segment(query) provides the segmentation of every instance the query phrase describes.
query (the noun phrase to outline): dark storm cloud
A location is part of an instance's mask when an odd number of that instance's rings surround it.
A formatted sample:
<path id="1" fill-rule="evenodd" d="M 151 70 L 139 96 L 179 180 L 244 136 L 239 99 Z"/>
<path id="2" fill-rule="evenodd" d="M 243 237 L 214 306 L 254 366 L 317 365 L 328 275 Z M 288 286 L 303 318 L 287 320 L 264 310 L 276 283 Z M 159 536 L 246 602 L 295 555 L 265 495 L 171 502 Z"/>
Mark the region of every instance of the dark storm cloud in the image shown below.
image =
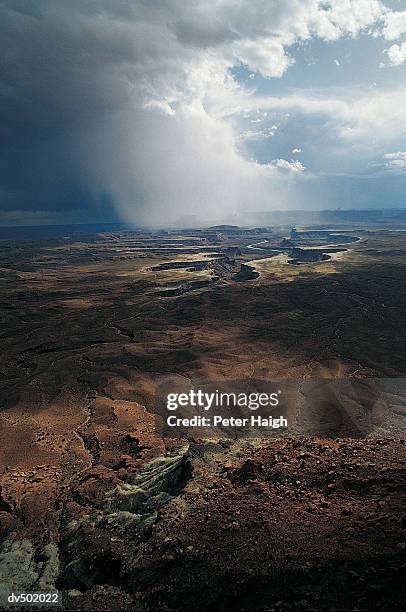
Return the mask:
<path id="1" fill-rule="evenodd" d="M 190 172 L 203 180 L 201 196 L 197 195 L 198 206 L 219 177 L 216 171 L 209 177 L 203 176 L 202 167 L 211 161 L 206 159 L 203 140 L 195 153 L 194 167 L 187 171 L 191 151 L 196 145 L 189 142 L 189 149 L 179 159 L 179 166 L 186 165 L 183 191 L 177 186 L 169 187 L 170 177 L 163 177 L 163 188 L 172 190 L 172 202 L 167 202 L 154 181 L 145 183 L 146 174 L 153 174 L 159 167 L 159 158 L 176 155 L 178 147 L 186 146 L 191 139 L 182 132 L 182 123 L 190 125 L 191 119 L 180 117 L 168 125 L 165 103 L 166 96 L 171 96 L 175 105 L 177 96 L 189 88 L 187 71 L 193 72 L 194 48 L 180 44 L 167 26 L 168 5 L 160 2 L 80 1 L 58 2 L 39 0 L 35 2 L 13 0 L 0 2 L 2 60 L 0 70 L 1 155 L 0 164 L 1 205 L 3 211 L 20 211 L 20 216 L 30 210 L 53 211 L 57 214 L 85 206 L 94 207 L 108 190 L 125 216 L 137 220 L 137 213 L 150 206 L 148 192 L 152 190 L 157 206 L 157 221 L 160 209 L 169 203 L 180 212 L 186 198 L 194 198 Z M 168 171 L 179 179 L 183 171 L 170 160 Z M 217 125 L 208 126 L 208 145 Z M 224 131 L 226 142 L 232 138 L 225 126 L 217 126 Z M 141 109 L 148 104 L 153 114 L 152 119 Z M 112 177 L 109 172 L 118 158 L 120 162 Z M 81 193 L 81 197 L 69 199 L 69 194 Z M 170 142 L 160 142 L 166 133 Z M 201 117 L 196 124 L 208 118 Z"/>
<path id="2" fill-rule="evenodd" d="M 1 140 L 0 163 L 1 208 L 7 212 L 19 209 L 23 211 L 36 210 L 61 212 L 97 206 L 98 199 L 105 213 L 102 190 L 96 195 L 89 188 L 80 148 L 81 140 L 88 130 L 96 129 L 114 112 L 128 104 L 130 88 L 123 78 L 122 69 L 133 55 L 131 39 L 103 31 L 103 26 L 97 27 L 97 17 L 112 3 L 76 2 L 12 1 L 0 3 L 0 29 L 2 56 L 0 67 L 0 90 Z M 116 13 L 125 17 L 128 8 L 124 3 L 116 2 Z M 94 209 L 88 215 L 97 214 Z"/>
<path id="3" fill-rule="evenodd" d="M 254 111 L 257 103 L 278 107 L 274 100 L 267 102 L 242 87 L 229 69 L 242 64 L 266 78 L 281 77 L 294 60 L 288 53 L 294 43 L 316 37 L 327 41 L 360 34 L 364 29 L 384 22 L 391 32 L 400 30 L 401 18 L 388 22 L 386 8 L 377 0 L 354 0 L 343 5 L 341 0 L 320 3 L 313 0 L 262 0 L 186 2 L 181 0 L 0 0 L 0 33 L 1 51 L 0 74 L 0 223 L 106 218 L 118 217 L 138 223 L 164 224 L 189 213 L 208 218 L 242 208 L 268 208 L 300 203 L 300 193 L 316 185 L 314 169 L 308 174 L 298 160 L 270 158 L 268 163 L 251 161 L 248 145 L 242 144 L 241 131 L 251 132 L 241 125 L 241 114 Z M 300 113 L 312 112 L 312 100 L 300 102 Z M 286 98 L 277 112 L 284 113 L 283 104 L 294 110 L 296 102 Z M 339 119 L 353 126 L 355 121 L 348 110 Z M 332 138 L 338 130 L 331 116 Z M 354 125 L 362 137 L 362 126 Z"/>

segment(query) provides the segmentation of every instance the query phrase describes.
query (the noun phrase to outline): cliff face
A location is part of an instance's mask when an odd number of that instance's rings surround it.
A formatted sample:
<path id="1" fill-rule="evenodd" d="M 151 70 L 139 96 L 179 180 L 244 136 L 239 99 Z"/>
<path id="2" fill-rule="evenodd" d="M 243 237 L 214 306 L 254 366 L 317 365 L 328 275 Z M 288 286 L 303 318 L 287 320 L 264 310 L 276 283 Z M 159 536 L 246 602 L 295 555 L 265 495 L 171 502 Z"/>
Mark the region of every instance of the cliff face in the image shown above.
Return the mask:
<path id="1" fill-rule="evenodd" d="M 246 264 L 241 264 L 241 267 L 239 272 L 233 277 L 234 279 L 235 280 L 239 282 L 253 280 L 259 277 L 259 273 L 255 271 L 253 267 Z"/>
<path id="2" fill-rule="evenodd" d="M 307 249 L 293 248 L 291 252 L 292 258 L 289 263 L 297 264 L 303 262 L 318 262 L 328 260 L 330 259 L 330 256 L 317 249 Z"/>

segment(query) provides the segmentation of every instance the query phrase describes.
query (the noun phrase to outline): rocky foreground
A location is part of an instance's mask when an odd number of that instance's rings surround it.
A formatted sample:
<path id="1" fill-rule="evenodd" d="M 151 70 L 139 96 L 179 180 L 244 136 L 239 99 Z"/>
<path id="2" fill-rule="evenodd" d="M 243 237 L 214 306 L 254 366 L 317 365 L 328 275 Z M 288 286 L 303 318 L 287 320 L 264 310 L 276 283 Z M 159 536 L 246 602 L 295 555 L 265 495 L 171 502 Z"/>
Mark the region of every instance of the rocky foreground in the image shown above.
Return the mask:
<path id="1" fill-rule="evenodd" d="M 2 548 L 0 559 L 0 582 L 15 590 L 62 590 L 65 610 L 212 610 L 401 610 L 405 596 L 405 460 L 405 443 L 387 440 L 344 440 L 279 439 L 263 441 L 197 441 L 183 445 L 172 442 L 161 455 L 142 461 L 143 450 L 134 443 L 132 450 L 112 469 L 99 464 L 77 475 L 75 484 L 61 496 L 54 516 L 41 516 L 41 503 L 35 508 L 12 507 L 3 497 L 1 502 Z M 33 487 L 41 487 L 43 471 L 28 475 Z"/>

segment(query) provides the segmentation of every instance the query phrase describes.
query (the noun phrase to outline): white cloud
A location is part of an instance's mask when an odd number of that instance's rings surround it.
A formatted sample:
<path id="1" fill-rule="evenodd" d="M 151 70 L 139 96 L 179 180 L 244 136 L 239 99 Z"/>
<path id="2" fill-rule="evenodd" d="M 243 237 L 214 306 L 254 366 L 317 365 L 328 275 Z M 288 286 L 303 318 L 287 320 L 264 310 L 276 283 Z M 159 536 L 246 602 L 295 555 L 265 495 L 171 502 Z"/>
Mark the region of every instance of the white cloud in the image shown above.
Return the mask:
<path id="1" fill-rule="evenodd" d="M 399 45 L 397 44 L 392 45 L 389 49 L 386 50 L 387 56 L 388 54 L 389 61 L 392 66 L 398 66 L 402 64 L 402 63 L 406 61 L 406 42 Z"/>
<path id="2" fill-rule="evenodd" d="M 251 118 L 251 123 L 262 123 L 267 117 L 267 112 L 259 111 L 257 111 L 256 115 L 252 120 Z M 251 116 L 251 114 L 249 112 L 246 116 L 246 118 L 250 118 Z M 276 130 L 277 128 L 277 126 L 273 126 L 270 128 Z"/>
<path id="3" fill-rule="evenodd" d="M 297 117 L 304 116 L 317 116 L 321 125 L 335 139 L 339 138 L 343 143 L 370 147 L 372 142 L 376 146 L 382 147 L 398 140 L 400 131 L 406 131 L 406 107 L 404 103 L 406 95 L 406 87 L 401 87 L 392 90 L 384 91 L 377 90 L 366 92 L 346 90 L 337 93 L 334 97 L 321 91 L 298 92 L 287 96 L 264 96 L 255 98 L 255 108 L 260 107 L 275 112 L 284 112 L 286 117 L 286 111 Z M 249 98 L 243 104 L 249 105 Z"/>
<path id="4" fill-rule="evenodd" d="M 363 30 L 377 23 L 385 14 L 386 10 L 382 3 L 378 0 L 334 0 L 329 2 L 313 2 L 313 9 L 309 16 L 310 28 L 313 33 L 325 40 L 337 40 L 342 37 L 347 35 L 355 37 Z"/>
<path id="5" fill-rule="evenodd" d="M 289 161 L 284 159 L 277 159 L 271 161 L 268 165 L 271 167 L 290 172 L 300 173 L 305 171 L 305 166 L 298 160 L 293 160 Z"/>
<path id="6" fill-rule="evenodd" d="M 395 40 L 402 36 L 406 31 L 406 11 L 388 11 L 384 19 L 384 26 L 382 32 L 385 39 L 390 40 Z"/>
<path id="7" fill-rule="evenodd" d="M 294 63 L 294 60 L 286 54 L 283 44 L 279 41 L 272 38 L 263 38 L 259 40 L 243 40 L 233 45 L 233 49 L 236 60 L 248 65 L 252 69 L 260 73 L 265 77 L 280 77 L 284 74 L 288 67 Z"/>
<path id="8" fill-rule="evenodd" d="M 284 116 L 282 133 L 301 140 L 302 149 L 306 149 L 307 163 L 318 176 L 327 176 L 331 174 L 351 177 L 378 175 L 382 172 L 383 165 L 375 162 L 389 151 L 400 151 L 402 140 L 402 134 L 406 133 L 406 107 L 403 102 L 406 97 L 406 86 L 391 90 L 383 91 L 375 88 L 367 91 L 345 89 L 330 91 L 303 90 L 286 96 L 269 96 L 257 97 L 252 102 L 256 108 L 266 109 L 270 117 L 280 118 Z M 298 153 L 294 148 L 291 152 L 295 157 Z M 392 167 L 400 167 L 400 163 L 396 162 Z M 249 105 L 249 99 L 244 102 L 245 107 Z M 289 129 L 290 123 L 293 127 L 294 133 Z M 401 158 L 400 154 L 396 153 L 396 159 Z"/>
<path id="9" fill-rule="evenodd" d="M 393 170 L 402 171 L 406 171 L 406 160 L 402 159 L 398 159 L 396 160 L 392 160 L 385 165 L 389 168 Z"/>
<path id="10" fill-rule="evenodd" d="M 384 156 L 384 158 L 389 159 L 399 159 L 406 160 L 406 151 L 397 151 L 399 152 L 390 153 L 386 153 Z"/>
<path id="11" fill-rule="evenodd" d="M 275 130 L 271 128 L 265 128 L 262 130 L 246 130 L 240 134 L 240 139 L 248 141 L 255 141 L 266 140 L 272 138 L 275 134 Z"/>
<path id="12" fill-rule="evenodd" d="M 300 148 L 294 148 L 293 150 L 292 148 L 292 153 L 294 154 L 298 154 L 302 152 L 302 149 Z"/>
<path id="13" fill-rule="evenodd" d="M 389 160 L 385 165 L 389 170 L 405 172 L 406 170 L 406 151 L 400 151 L 396 152 L 383 154 L 385 159 Z"/>

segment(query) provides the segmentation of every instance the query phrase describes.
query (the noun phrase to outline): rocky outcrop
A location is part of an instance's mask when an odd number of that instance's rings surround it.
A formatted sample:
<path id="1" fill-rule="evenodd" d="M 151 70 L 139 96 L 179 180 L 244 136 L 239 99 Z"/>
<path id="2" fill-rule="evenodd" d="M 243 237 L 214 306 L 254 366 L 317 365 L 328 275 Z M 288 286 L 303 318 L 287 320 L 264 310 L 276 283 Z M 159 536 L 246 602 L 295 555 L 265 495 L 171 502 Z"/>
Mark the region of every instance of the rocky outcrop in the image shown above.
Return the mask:
<path id="1" fill-rule="evenodd" d="M 288 262 L 292 264 L 309 263 L 329 260 L 330 256 L 317 249 L 306 249 L 294 248 L 291 252 L 292 258 Z"/>
<path id="2" fill-rule="evenodd" d="M 187 457 L 188 448 L 184 447 L 180 452 L 173 456 L 156 458 L 144 466 L 138 476 L 130 483 L 121 483 L 107 494 L 107 506 L 112 511 L 108 516 L 108 521 L 120 524 L 139 523 L 153 517 L 156 511 L 181 491 L 190 474 L 190 467 Z"/>
<path id="3" fill-rule="evenodd" d="M 152 271 L 165 271 L 173 269 L 185 269 L 188 271 L 199 271 L 204 270 L 210 268 L 213 264 L 213 260 L 197 260 L 195 261 L 179 261 L 167 262 L 159 264 L 149 269 Z"/>
<path id="4" fill-rule="evenodd" d="M 241 264 L 241 266 L 240 271 L 236 274 L 235 274 L 233 278 L 238 282 L 253 280 L 259 277 L 259 273 L 255 271 L 253 267 L 246 264 Z"/>
<path id="5" fill-rule="evenodd" d="M 27 539 L 17 540 L 13 540 L 10 538 L 4 542 L 0 552 L 0 589 L 5 592 L 18 591 L 33 591 L 37 590 L 48 591 L 55 589 L 55 584 L 59 570 L 59 562 L 58 549 L 55 543 L 50 542 L 40 550 L 36 550 L 31 540 Z"/>
<path id="6" fill-rule="evenodd" d="M 130 482 L 121 482 L 105 494 L 105 505 L 102 511 L 91 511 L 69 522 L 62 543 L 64 558 L 64 566 L 60 577 L 59 586 L 64 589 L 77 589 L 81 591 L 89 589 L 96 585 L 107 585 L 114 586 L 118 584 L 121 564 L 123 538 L 129 538 L 134 542 L 147 539 L 162 507 L 180 494 L 191 475 L 191 467 L 188 456 L 188 445 L 171 455 L 158 457 L 145 464 L 135 478 Z"/>

